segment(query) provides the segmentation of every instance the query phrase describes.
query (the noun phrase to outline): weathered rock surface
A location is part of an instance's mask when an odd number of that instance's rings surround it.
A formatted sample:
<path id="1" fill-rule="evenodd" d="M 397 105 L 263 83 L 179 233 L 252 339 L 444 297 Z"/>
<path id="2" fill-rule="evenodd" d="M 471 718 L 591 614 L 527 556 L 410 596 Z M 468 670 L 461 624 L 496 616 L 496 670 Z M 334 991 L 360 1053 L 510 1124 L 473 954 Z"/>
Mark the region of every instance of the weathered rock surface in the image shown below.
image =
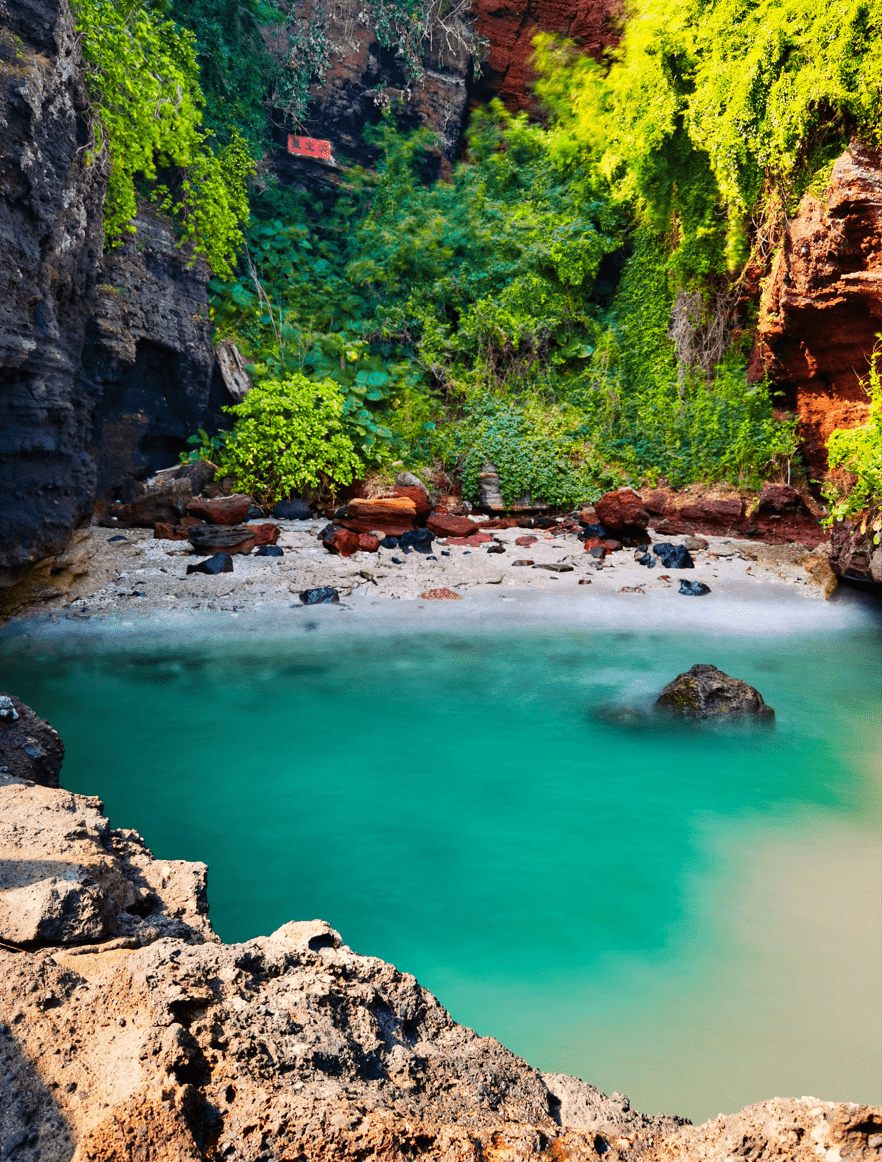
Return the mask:
<path id="1" fill-rule="evenodd" d="M 836 576 L 850 580 L 882 584 L 882 545 L 874 542 L 879 533 L 872 526 L 880 518 L 878 513 L 868 515 L 867 520 L 854 523 L 847 521 L 836 522 L 832 528 L 830 565 Z"/>
<path id="2" fill-rule="evenodd" d="M 0 348 L 0 400 L 4 417 L 0 437 L 0 510 L 3 514 L 0 544 L 0 585 L 18 581 L 21 568 L 66 548 L 72 530 L 88 516 L 96 471 L 86 452 L 92 411 L 75 386 L 88 322 L 93 310 L 95 275 L 103 242 L 102 207 L 106 178 L 97 165 L 87 166 L 84 155 L 91 137 L 79 45 L 70 11 L 64 0 L 32 0 L 28 4 L 5 2 L 0 7 Z"/>
<path id="3" fill-rule="evenodd" d="M 207 430 L 232 426 L 220 407 L 233 401 L 215 364 L 208 308 L 208 265 L 179 247 L 169 223 L 148 212 L 140 212 L 135 220 L 136 232 L 104 255 L 98 276 L 96 313 L 89 328 L 83 359 L 82 383 L 96 407 L 90 448 L 97 467 L 96 494 L 102 499 L 116 496 L 133 480 L 142 480 L 177 459 L 188 439 L 200 426 Z"/>
<path id="4" fill-rule="evenodd" d="M 630 488 L 622 488 L 606 494 L 597 501 L 594 507 L 598 518 L 604 527 L 626 537 L 639 538 L 646 528 L 649 521 L 649 515 L 639 494 Z"/>
<path id="5" fill-rule="evenodd" d="M 255 530 L 248 525 L 213 525 L 202 524 L 192 526 L 187 529 L 187 538 L 196 552 L 221 552 L 229 554 L 249 553 L 257 542 Z"/>
<path id="6" fill-rule="evenodd" d="M 179 941 L 216 940 L 207 920 L 206 866 L 182 861 L 156 861 L 135 831 L 111 829 L 98 799 L 34 784 L 3 774 L 0 783 L 0 941 L 26 947 L 45 944 L 77 945 L 116 938 L 128 938 L 133 946 L 169 936 Z"/>
<path id="7" fill-rule="evenodd" d="M 121 520 L 130 525 L 145 528 L 153 527 L 157 522 L 178 524 L 185 520 L 189 503 L 214 479 L 216 472 L 215 466 L 206 461 L 201 460 L 189 464 L 177 465 L 160 471 L 146 481 L 129 481 L 123 491 L 127 504 L 106 507 L 106 524 Z"/>
<path id="8" fill-rule="evenodd" d="M 699 488 L 675 492 L 669 489 L 657 489 L 645 495 L 643 502 L 649 515 L 649 527 L 658 533 L 671 534 L 707 533 L 717 535 L 749 536 L 770 544 L 798 543 L 812 549 L 827 540 L 827 534 L 820 524 L 821 511 L 809 493 L 781 484 L 766 484 L 758 496 L 745 498 L 739 493 Z"/>
<path id="9" fill-rule="evenodd" d="M 26 779 L 44 786 L 58 787 L 60 771 L 64 756 L 64 744 L 55 730 L 29 707 L 12 695 L 0 693 L 0 773 L 20 779 Z"/>
<path id="10" fill-rule="evenodd" d="M 410 496 L 397 496 L 368 499 L 355 498 L 349 501 L 345 509 L 345 515 L 339 520 L 343 527 L 355 533 L 368 533 L 379 531 L 392 536 L 399 536 L 413 527 L 417 514 L 417 506 Z"/>
<path id="11" fill-rule="evenodd" d="M 213 499 L 196 499 L 189 502 L 187 506 L 187 512 L 213 525 L 228 526 L 238 525 L 244 522 L 253 504 L 249 496 L 237 494 Z"/>
<path id="12" fill-rule="evenodd" d="M 466 517 L 434 514 L 428 519 L 426 527 L 436 536 L 443 537 L 465 538 L 478 534 L 481 527 L 475 522 Z"/>
<path id="13" fill-rule="evenodd" d="M 762 298 L 758 336 L 758 354 L 779 389 L 787 391 L 801 418 L 800 429 L 805 457 L 815 471 L 826 468 L 825 442 L 832 430 L 865 422 L 870 402 L 859 380 L 867 374 L 876 334 L 882 329 L 882 153 L 854 142 L 834 166 L 825 200 L 805 195 L 796 214 L 786 225 L 784 240 Z"/>
<path id="14" fill-rule="evenodd" d="M 698 664 L 692 666 L 688 672 L 679 675 L 665 687 L 655 704 L 656 709 L 687 719 L 703 719 L 724 720 L 747 718 L 768 722 L 774 720 L 774 711 L 766 705 L 758 691 L 742 680 L 733 678 L 712 665 Z"/>

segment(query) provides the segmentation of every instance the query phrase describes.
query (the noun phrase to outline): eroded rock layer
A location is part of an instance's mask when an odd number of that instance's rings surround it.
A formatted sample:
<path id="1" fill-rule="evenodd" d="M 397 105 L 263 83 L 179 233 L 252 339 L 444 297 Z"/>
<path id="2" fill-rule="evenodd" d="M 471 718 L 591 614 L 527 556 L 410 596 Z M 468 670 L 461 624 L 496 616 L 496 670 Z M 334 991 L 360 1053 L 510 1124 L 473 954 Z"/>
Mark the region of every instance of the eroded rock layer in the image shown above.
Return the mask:
<path id="1" fill-rule="evenodd" d="M 805 456 L 811 468 L 822 471 L 826 466 L 825 442 L 834 429 L 851 427 L 866 421 L 870 401 L 861 381 L 867 374 L 876 337 L 882 329 L 882 153 L 854 143 L 834 166 L 825 200 L 806 195 L 797 214 L 787 225 L 783 243 L 762 299 L 758 336 L 759 352 L 777 386 L 785 388 L 801 418 L 800 430 Z"/>

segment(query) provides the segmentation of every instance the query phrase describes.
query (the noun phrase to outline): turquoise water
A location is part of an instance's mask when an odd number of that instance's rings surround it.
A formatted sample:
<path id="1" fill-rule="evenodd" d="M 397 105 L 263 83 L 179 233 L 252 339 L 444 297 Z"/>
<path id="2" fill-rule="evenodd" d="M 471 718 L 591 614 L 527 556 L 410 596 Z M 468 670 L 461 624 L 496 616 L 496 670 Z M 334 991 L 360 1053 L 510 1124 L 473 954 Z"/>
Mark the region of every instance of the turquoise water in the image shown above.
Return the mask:
<path id="1" fill-rule="evenodd" d="M 326 918 L 358 952 L 380 956 L 415 975 L 464 1023 L 495 1037 L 540 1068 L 574 1073 L 609 1091 L 625 1091 L 638 1108 L 681 1113 L 697 1121 L 777 1094 L 878 1102 L 880 1069 L 879 834 L 879 628 L 871 623 L 786 631 L 615 624 L 455 626 L 453 621 L 403 632 L 364 621 L 334 633 L 337 610 L 305 618 L 289 634 L 239 627 L 214 639 L 198 630 L 124 630 L 107 638 L 80 626 L 0 639 L 2 682 L 55 724 L 68 746 L 62 782 L 72 790 L 101 795 L 114 826 L 135 826 L 158 856 L 208 862 L 211 917 L 224 940 L 267 933 L 290 919 Z M 697 662 L 710 662 L 758 687 L 778 714 L 775 731 L 658 730 L 612 724 L 602 716 L 608 707 L 644 707 L 671 676 Z"/>

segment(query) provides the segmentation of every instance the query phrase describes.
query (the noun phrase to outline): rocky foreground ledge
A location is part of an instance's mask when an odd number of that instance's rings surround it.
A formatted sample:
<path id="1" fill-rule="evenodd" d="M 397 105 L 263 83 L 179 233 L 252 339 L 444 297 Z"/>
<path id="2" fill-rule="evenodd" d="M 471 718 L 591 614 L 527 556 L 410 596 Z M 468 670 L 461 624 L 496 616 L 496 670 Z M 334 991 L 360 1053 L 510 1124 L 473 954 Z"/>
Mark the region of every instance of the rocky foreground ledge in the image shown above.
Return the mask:
<path id="1" fill-rule="evenodd" d="M 323 921 L 290 922 L 271 935 L 236 945 L 222 945 L 208 921 L 204 864 L 155 859 L 135 831 L 111 829 L 99 800 L 0 772 L 0 1158 L 24 1162 L 274 1162 L 284 1160 L 507 1162 L 530 1158 L 584 1160 L 850 1160 L 879 1159 L 882 1148 L 882 1108 L 799 1099 L 774 1099 L 695 1128 L 677 1117 L 640 1115 L 621 1094 L 608 1097 L 576 1078 L 538 1072 L 495 1041 L 458 1025 L 416 979 L 375 958 L 359 956 Z"/>

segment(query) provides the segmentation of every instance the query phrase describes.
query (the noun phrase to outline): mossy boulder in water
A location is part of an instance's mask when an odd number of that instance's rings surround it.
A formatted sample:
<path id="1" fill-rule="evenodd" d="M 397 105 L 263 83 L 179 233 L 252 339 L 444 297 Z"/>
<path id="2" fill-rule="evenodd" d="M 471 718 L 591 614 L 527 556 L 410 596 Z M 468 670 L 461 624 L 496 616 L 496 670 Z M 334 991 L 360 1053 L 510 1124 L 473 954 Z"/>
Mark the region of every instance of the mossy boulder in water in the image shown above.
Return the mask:
<path id="1" fill-rule="evenodd" d="M 774 710 L 766 705 L 758 691 L 742 680 L 731 677 L 713 665 L 696 664 L 688 672 L 680 674 L 665 687 L 655 704 L 656 709 L 682 718 L 708 720 L 750 719 L 770 724 L 774 719 Z"/>

